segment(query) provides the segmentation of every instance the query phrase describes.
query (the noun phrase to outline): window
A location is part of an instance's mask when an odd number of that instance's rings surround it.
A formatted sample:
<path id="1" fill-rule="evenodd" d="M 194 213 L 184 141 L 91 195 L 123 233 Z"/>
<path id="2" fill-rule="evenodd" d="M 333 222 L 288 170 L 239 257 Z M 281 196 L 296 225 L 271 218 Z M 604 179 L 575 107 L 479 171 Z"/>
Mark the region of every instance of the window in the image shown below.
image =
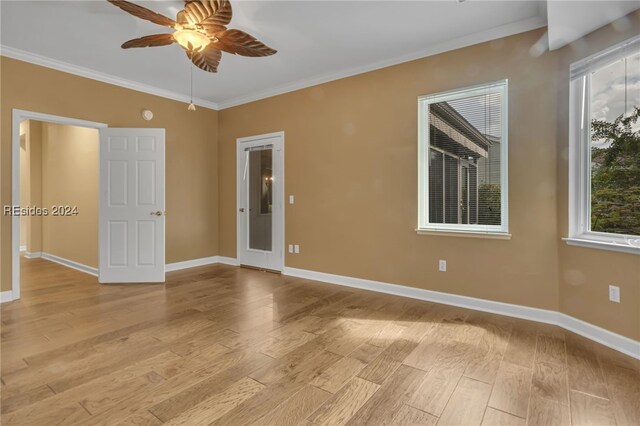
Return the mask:
<path id="1" fill-rule="evenodd" d="M 421 97 L 419 103 L 419 216 L 418 231 L 445 231 L 508 235 L 507 185 L 507 80 L 494 83 L 440 94 Z"/>
<path id="2" fill-rule="evenodd" d="M 603 248 L 640 254 L 640 36 L 571 65 L 570 101 L 569 220 L 569 232 L 568 243 Z"/>

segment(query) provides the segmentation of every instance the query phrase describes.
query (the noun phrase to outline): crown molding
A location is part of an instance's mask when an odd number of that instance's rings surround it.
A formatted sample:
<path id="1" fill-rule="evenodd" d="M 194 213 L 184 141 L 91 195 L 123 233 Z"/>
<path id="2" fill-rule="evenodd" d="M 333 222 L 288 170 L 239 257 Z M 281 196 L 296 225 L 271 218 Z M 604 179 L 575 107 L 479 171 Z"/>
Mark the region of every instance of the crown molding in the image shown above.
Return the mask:
<path id="1" fill-rule="evenodd" d="M 528 31 L 547 26 L 546 17 L 539 15 L 530 18 L 444 42 L 430 48 L 360 67 L 303 80 L 262 91 L 250 95 L 235 97 L 218 103 L 198 98 L 193 99 L 195 104 L 202 107 L 217 110 L 229 108 L 325 83 L 423 58 Z M 0 55 L 99 81 L 133 90 L 182 102 L 189 103 L 189 97 L 178 93 L 147 85 L 54 59 L 0 44 Z"/>
<path id="2" fill-rule="evenodd" d="M 75 75 L 137 91 L 181 102 L 189 103 L 190 99 L 188 96 L 156 87 L 125 79 L 90 69 L 54 59 L 4 45 L 0 45 L 0 55 L 7 57 Z M 219 109 L 218 105 L 213 102 L 198 98 L 194 98 L 193 103 L 201 107 L 215 110 Z"/>
<path id="3" fill-rule="evenodd" d="M 423 58 L 493 40 L 529 31 L 547 26 L 546 17 L 538 15 L 533 17 L 458 38 L 446 41 L 430 48 L 360 67 L 352 68 L 348 70 L 303 80 L 273 88 L 250 95 L 233 98 L 218 102 L 219 109 L 225 109 L 310 87 L 337 80 Z"/>

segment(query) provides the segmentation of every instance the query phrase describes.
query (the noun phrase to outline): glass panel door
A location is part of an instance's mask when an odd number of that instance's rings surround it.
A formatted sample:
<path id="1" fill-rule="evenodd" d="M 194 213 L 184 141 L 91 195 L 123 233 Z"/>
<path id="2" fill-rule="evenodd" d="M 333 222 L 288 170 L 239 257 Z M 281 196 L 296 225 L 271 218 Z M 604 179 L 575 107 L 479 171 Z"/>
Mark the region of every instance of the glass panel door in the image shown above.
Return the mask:
<path id="1" fill-rule="evenodd" d="M 249 249 L 265 251 L 272 251 L 272 217 L 273 195 L 273 146 L 266 146 L 252 149 L 248 151 L 248 164 L 247 189 L 249 213 L 248 228 L 248 245 Z"/>

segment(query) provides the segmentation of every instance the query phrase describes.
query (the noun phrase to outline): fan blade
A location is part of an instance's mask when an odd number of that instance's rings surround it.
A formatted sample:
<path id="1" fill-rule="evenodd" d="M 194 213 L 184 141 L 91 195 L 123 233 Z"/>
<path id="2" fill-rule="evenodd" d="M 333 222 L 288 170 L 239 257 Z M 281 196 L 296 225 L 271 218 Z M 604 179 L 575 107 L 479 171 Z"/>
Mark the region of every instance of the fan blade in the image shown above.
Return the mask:
<path id="1" fill-rule="evenodd" d="M 156 24 L 173 28 L 177 24 L 174 20 L 152 11 L 148 9 L 129 2 L 124 0 L 107 0 L 108 2 L 133 15 L 137 17 L 142 19 L 147 20 Z"/>
<path id="2" fill-rule="evenodd" d="M 229 53 L 252 57 L 268 56 L 276 53 L 277 51 L 267 46 L 250 35 L 242 31 L 233 29 L 214 34 L 218 41 L 213 43 L 216 48 Z"/>
<path id="3" fill-rule="evenodd" d="M 187 51 L 186 53 L 190 60 L 197 66 L 205 71 L 209 72 L 216 73 L 222 55 L 221 51 L 214 47 L 211 43 L 201 51 L 195 52 L 191 52 Z"/>
<path id="4" fill-rule="evenodd" d="M 120 46 L 124 49 L 133 48 L 150 47 L 163 46 L 172 44 L 175 40 L 173 38 L 172 34 L 156 34 L 130 40 Z"/>
<path id="5" fill-rule="evenodd" d="M 187 0 L 182 14 L 189 24 L 194 25 L 202 25 L 207 32 L 213 33 L 225 30 L 232 17 L 232 9 L 229 0 Z"/>

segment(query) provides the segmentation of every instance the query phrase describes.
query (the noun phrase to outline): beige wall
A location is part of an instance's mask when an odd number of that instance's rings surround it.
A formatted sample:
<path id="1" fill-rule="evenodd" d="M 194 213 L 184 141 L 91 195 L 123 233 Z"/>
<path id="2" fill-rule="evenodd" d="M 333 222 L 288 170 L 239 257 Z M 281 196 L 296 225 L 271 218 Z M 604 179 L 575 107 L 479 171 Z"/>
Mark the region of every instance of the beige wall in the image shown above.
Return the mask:
<path id="1" fill-rule="evenodd" d="M 98 166 L 99 137 L 98 130 L 94 129 L 47 123 L 43 123 L 42 140 L 43 153 L 42 160 L 42 207 L 49 209 L 49 215 L 43 218 L 42 232 L 43 252 L 86 265 L 98 268 Z M 52 216 L 54 206 L 64 206 L 77 207 L 77 215 L 69 216 Z"/>
<path id="2" fill-rule="evenodd" d="M 184 103 L 142 93 L 7 58 L 0 57 L 0 84 L 2 91 L 0 102 L 1 139 L 0 158 L 0 198 L 3 205 L 11 203 L 11 116 L 13 108 L 106 123 L 112 127 L 162 127 L 166 129 L 166 258 L 168 263 L 211 256 L 218 254 L 217 134 L 218 112 L 201 107 L 195 112 L 188 112 Z M 1 216 L 0 267 L 1 291 L 11 290 L 11 217 Z M 147 107 L 156 115 L 151 122 L 144 121 L 139 113 Z"/>
<path id="3" fill-rule="evenodd" d="M 564 313 L 635 339 L 640 340 L 640 256 L 571 246 L 558 240 L 559 262 L 560 267 L 559 274 L 560 309 Z M 581 39 L 562 49 L 558 70 L 557 79 L 562 83 L 558 88 L 556 99 L 558 106 L 558 132 L 557 136 L 558 176 L 557 192 L 558 208 L 559 237 L 568 236 L 568 131 L 569 91 L 568 68 L 571 63 L 639 34 L 640 30 L 640 10 Z M 621 304 L 608 302 L 608 287 L 610 283 L 619 286 L 621 291 Z"/>
<path id="4" fill-rule="evenodd" d="M 220 255 L 235 257 L 235 138 L 285 130 L 286 193 L 296 195 L 296 205 L 286 205 L 286 243 L 301 244 L 301 255 L 286 254 L 286 266 L 383 281 L 564 312 L 633 339 L 640 339 L 640 261 L 637 256 L 597 250 L 568 247 L 559 239 L 566 235 L 568 83 L 568 63 L 637 34 L 640 30 L 640 13 L 636 12 L 614 26 L 608 27 L 560 51 L 531 56 L 530 48 L 544 33 L 540 30 L 493 41 L 220 111 Z M 415 235 L 417 215 L 416 183 L 417 169 L 417 96 L 502 79 L 509 78 L 509 187 L 510 241 Z M 606 288 L 611 282 L 621 286 L 622 304 L 609 303 Z M 448 273 L 437 273 L 437 259 L 448 260 Z"/>
<path id="5" fill-rule="evenodd" d="M 555 72 L 558 54 L 552 53 L 536 58 L 529 54 L 530 47 L 542 36 L 543 31 L 535 31 L 442 54 L 220 111 L 220 255 L 236 257 L 235 160 L 236 138 L 281 130 L 285 131 L 285 193 L 295 195 L 295 205 L 286 205 L 286 244 L 300 244 L 301 254 L 286 254 L 286 266 L 401 284 L 421 288 L 554 310 L 558 309 L 558 247 L 556 203 L 556 81 L 548 75 Z M 509 163 L 510 230 L 514 237 L 510 241 L 438 236 L 418 236 L 414 230 L 417 225 L 417 96 L 504 79 L 509 78 Z M 438 259 L 448 260 L 448 272 L 438 272 Z"/>
<path id="6" fill-rule="evenodd" d="M 220 111 L 199 110 L 190 116 L 182 104 L 2 58 L 2 122 L 7 123 L 13 107 L 105 122 L 112 126 L 146 126 L 139 116 L 141 107 L 153 108 L 157 118 L 151 125 L 167 127 L 168 237 L 167 258 L 169 262 L 213 255 L 236 257 L 235 140 L 240 137 L 285 130 L 286 194 L 296 195 L 296 205 L 286 205 L 286 243 L 301 244 L 301 254 L 285 256 L 287 266 L 383 281 L 564 312 L 633 339 L 640 339 L 640 262 L 637 256 L 567 246 L 559 239 L 567 233 L 567 162 L 568 66 L 571 62 L 640 32 L 640 11 L 613 27 L 609 26 L 565 48 L 536 57 L 529 50 L 544 33 L 543 29 L 465 48 Z M 514 237 L 510 241 L 417 235 L 417 96 L 509 78 L 509 166 L 510 230 Z M 5 204 L 10 194 L 9 128 L 2 126 L 2 199 Z M 9 289 L 7 266 L 9 219 L 2 218 L 2 290 Z M 611 282 L 622 286 L 622 304 L 608 303 L 606 289 Z M 448 273 L 437 272 L 437 259 L 448 260 Z"/>

